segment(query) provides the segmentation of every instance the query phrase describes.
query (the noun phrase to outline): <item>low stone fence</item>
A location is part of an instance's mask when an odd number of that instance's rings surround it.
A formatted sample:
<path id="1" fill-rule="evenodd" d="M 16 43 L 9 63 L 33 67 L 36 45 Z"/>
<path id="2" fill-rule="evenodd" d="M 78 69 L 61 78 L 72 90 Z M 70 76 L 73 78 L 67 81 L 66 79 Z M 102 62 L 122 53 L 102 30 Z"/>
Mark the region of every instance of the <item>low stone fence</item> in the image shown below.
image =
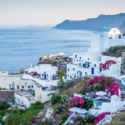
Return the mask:
<path id="1" fill-rule="evenodd" d="M 14 97 L 14 90 L 0 90 L 0 101 L 11 101 L 9 100 L 10 98 Z M 13 99 L 11 99 L 11 100 L 12 100 Z"/>

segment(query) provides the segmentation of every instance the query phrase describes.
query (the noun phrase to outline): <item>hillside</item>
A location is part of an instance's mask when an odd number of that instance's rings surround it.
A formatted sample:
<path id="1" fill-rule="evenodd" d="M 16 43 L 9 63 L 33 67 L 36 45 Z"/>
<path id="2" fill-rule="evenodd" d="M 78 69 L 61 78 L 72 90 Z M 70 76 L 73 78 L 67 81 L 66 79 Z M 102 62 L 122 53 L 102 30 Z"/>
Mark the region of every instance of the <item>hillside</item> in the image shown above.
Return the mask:
<path id="1" fill-rule="evenodd" d="M 54 28 L 61 29 L 75 29 L 90 30 L 97 30 L 102 27 L 111 27 L 111 28 L 113 27 L 120 28 L 123 23 L 125 20 L 125 13 L 119 13 L 121 14 L 111 15 L 100 15 L 96 18 L 91 18 L 86 20 L 78 21 L 65 20 L 65 21 L 55 26 Z"/>
<path id="2" fill-rule="evenodd" d="M 125 21 L 124 21 L 120 28 L 121 33 L 125 34 Z"/>

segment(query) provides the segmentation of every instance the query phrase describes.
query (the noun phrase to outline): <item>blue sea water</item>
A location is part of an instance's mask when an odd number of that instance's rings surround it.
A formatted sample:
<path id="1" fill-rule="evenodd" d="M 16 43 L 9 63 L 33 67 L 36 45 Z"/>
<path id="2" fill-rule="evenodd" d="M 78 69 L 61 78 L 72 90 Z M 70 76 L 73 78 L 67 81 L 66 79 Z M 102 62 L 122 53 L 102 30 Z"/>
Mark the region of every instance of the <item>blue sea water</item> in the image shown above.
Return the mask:
<path id="1" fill-rule="evenodd" d="M 25 68 L 29 68 L 31 63 L 34 65 L 32 66 L 36 65 L 39 60 L 39 57 L 44 56 L 42 55 L 55 54 L 61 52 L 65 53 L 68 55 L 72 55 L 73 52 L 85 52 L 90 46 L 90 39 L 92 32 L 93 31 L 75 30 L 64 30 L 56 29 L 48 27 L 17 27 L 13 28 L 0 28 L 0 71 L 8 71 L 11 73 L 15 73 L 19 71 L 22 67 L 23 65 Z"/>

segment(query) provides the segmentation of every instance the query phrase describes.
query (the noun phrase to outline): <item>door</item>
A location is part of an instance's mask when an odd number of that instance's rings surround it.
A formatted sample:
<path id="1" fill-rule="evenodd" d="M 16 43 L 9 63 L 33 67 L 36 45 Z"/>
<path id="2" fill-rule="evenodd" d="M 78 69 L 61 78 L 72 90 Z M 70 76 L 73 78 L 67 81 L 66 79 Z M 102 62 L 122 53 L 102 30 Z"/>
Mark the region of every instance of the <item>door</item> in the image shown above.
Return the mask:
<path id="1" fill-rule="evenodd" d="M 44 79 L 46 79 L 46 74 L 44 74 Z"/>
<path id="2" fill-rule="evenodd" d="M 80 77 L 82 77 L 82 72 L 80 72 Z"/>
<path id="3" fill-rule="evenodd" d="M 89 61 L 88 63 L 88 68 L 89 66 Z"/>
<path id="4" fill-rule="evenodd" d="M 91 73 L 93 76 L 94 72 L 94 68 L 91 69 Z"/>
<path id="5" fill-rule="evenodd" d="M 12 84 L 12 87 L 15 91 L 15 84 Z"/>
<path id="6" fill-rule="evenodd" d="M 100 68 L 100 72 L 102 72 L 102 68 Z"/>
<path id="7" fill-rule="evenodd" d="M 28 90 L 28 86 L 26 82 L 25 85 L 24 89 L 27 91 Z"/>

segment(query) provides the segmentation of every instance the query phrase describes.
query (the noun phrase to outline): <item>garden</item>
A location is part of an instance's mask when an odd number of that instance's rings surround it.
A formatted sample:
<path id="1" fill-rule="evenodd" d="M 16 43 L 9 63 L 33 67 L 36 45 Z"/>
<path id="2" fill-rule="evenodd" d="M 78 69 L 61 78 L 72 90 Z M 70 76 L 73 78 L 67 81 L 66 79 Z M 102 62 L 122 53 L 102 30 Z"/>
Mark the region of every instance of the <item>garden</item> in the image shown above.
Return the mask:
<path id="1" fill-rule="evenodd" d="M 36 123 L 39 121 L 34 117 L 37 116 L 39 113 L 44 107 L 48 102 L 48 101 L 44 103 L 37 102 L 33 104 L 28 108 L 26 110 L 15 108 L 17 109 L 7 109 L 9 106 L 6 107 L 6 109 L 4 108 L 5 109 L 1 108 L 4 110 L 0 110 L 0 117 L 1 115 L 0 119 L 0 123 L 3 125 L 21 125 L 19 124 L 24 125 L 31 125 L 32 123 Z M 3 118 L 4 116 L 7 116 L 4 120 L 3 122 Z"/>
<path id="2" fill-rule="evenodd" d="M 114 81 L 116 80 L 110 77 L 100 76 L 96 76 L 98 77 L 94 77 L 92 80 L 88 81 L 88 89 L 89 87 L 91 91 L 105 91 L 111 95 L 115 95 L 119 96 L 119 88 L 121 91 L 121 88 L 119 84 Z"/>

